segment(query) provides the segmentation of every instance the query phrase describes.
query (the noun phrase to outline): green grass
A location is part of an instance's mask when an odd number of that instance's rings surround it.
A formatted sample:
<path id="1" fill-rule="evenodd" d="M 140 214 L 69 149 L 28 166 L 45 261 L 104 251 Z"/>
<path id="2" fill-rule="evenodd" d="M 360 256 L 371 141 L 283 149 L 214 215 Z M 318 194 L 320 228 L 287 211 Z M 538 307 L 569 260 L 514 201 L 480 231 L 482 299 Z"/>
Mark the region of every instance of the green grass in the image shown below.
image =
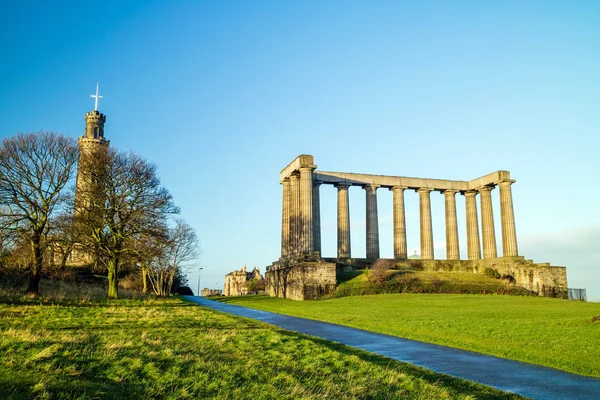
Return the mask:
<path id="1" fill-rule="evenodd" d="M 45 299 L 41 305 L 39 299 L 22 297 L 4 298 L 0 303 L 0 399 L 7 399 L 121 399 L 195 399 L 200 398 L 233 399 L 329 398 L 498 399 L 519 398 L 484 386 L 442 375 L 355 349 L 283 330 L 255 321 L 212 311 L 177 299 L 77 300 L 73 298 Z"/>
<path id="2" fill-rule="evenodd" d="M 263 296 L 230 297 L 219 299 L 226 302 L 279 313 L 326 321 L 406 338 L 445 345 L 516 360 L 548 366 L 584 375 L 600 377 L 600 323 L 591 323 L 592 316 L 600 314 L 600 304 L 536 297 L 485 295 L 421 294 L 387 294 L 385 295 L 359 296 L 300 302 Z"/>

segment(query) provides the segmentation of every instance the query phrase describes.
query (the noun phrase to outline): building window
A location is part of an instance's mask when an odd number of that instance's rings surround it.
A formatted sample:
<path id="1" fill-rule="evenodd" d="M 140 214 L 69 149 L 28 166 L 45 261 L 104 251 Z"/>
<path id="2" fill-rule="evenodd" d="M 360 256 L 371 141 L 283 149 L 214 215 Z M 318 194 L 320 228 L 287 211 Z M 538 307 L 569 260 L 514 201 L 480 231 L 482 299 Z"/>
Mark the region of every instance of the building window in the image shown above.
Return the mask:
<path id="1" fill-rule="evenodd" d="M 95 139 L 98 138 L 99 129 L 100 128 L 96 127 L 94 129 L 94 137 Z"/>

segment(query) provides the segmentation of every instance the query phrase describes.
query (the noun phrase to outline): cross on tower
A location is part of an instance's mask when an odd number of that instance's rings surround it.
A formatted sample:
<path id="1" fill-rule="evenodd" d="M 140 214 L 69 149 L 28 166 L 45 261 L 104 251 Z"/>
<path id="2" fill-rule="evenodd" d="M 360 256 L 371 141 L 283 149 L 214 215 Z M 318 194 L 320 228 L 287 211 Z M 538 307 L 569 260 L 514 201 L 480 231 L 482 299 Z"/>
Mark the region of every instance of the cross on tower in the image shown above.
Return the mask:
<path id="1" fill-rule="evenodd" d="M 94 109 L 95 111 L 98 110 L 98 100 L 99 98 L 103 98 L 103 96 L 99 96 L 98 93 L 98 81 L 96 87 L 96 91 L 95 95 L 90 95 L 90 97 L 95 98 L 95 107 Z"/>

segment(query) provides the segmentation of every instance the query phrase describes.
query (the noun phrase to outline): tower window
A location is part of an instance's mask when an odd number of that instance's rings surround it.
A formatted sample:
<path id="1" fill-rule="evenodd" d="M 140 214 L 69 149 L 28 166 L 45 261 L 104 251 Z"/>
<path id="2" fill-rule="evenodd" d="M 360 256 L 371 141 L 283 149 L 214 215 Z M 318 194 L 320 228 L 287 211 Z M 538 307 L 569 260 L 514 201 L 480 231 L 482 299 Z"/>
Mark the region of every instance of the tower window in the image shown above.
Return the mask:
<path id="1" fill-rule="evenodd" d="M 97 128 L 96 126 L 94 129 L 94 138 L 98 138 L 99 130 L 98 126 Z"/>

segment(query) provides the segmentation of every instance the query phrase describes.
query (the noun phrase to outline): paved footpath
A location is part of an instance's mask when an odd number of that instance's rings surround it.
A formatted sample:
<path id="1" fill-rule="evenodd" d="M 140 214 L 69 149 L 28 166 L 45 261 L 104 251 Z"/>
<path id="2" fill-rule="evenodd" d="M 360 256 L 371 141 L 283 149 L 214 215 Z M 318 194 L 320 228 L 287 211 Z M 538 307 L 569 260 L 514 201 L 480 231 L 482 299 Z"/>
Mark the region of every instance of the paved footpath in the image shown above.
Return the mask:
<path id="1" fill-rule="evenodd" d="M 505 391 L 536 399 L 600 399 L 600 379 L 581 376 L 550 368 L 485 355 L 468 351 L 386 335 L 334 324 L 247 308 L 240 306 L 222 303 L 195 296 L 182 296 L 187 300 L 215 310 L 261 321 L 294 331 L 361 349 L 404 362 L 426 368 L 433 371 L 484 384 Z"/>

